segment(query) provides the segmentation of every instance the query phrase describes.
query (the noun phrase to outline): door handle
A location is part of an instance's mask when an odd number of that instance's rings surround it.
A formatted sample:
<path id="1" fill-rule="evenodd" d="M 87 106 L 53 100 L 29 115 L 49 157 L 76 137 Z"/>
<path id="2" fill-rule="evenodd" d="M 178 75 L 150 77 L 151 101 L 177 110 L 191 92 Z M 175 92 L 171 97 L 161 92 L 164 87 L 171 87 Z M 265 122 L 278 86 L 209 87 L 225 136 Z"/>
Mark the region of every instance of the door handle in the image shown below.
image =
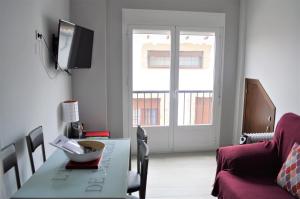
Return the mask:
<path id="1" fill-rule="evenodd" d="M 173 93 L 173 98 L 176 98 L 179 91 L 177 90 L 176 89 Z"/>

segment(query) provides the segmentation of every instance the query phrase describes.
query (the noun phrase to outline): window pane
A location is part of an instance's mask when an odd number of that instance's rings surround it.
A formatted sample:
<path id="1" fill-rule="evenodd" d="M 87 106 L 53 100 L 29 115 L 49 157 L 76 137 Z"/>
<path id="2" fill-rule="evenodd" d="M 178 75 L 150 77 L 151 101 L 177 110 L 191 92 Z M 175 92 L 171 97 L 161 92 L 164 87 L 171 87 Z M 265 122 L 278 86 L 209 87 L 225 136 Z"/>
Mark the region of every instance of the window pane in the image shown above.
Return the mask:
<path id="1" fill-rule="evenodd" d="M 133 126 L 139 125 L 148 126 L 169 126 L 169 98 L 170 82 L 171 46 L 170 31 L 160 30 L 134 30 L 132 36 L 133 40 L 132 47 L 132 59 L 133 69 L 132 74 L 133 78 L 132 111 L 132 119 Z"/>
<path id="2" fill-rule="evenodd" d="M 203 62 L 202 64 L 203 58 L 203 51 L 180 51 L 179 64 L 180 68 L 184 67 L 185 68 L 202 68 Z"/>
<path id="3" fill-rule="evenodd" d="M 180 31 L 180 49 L 179 66 L 178 103 L 178 125 L 195 125 L 212 124 L 213 92 L 215 53 L 215 33 L 199 32 L 186 32 Z"/>

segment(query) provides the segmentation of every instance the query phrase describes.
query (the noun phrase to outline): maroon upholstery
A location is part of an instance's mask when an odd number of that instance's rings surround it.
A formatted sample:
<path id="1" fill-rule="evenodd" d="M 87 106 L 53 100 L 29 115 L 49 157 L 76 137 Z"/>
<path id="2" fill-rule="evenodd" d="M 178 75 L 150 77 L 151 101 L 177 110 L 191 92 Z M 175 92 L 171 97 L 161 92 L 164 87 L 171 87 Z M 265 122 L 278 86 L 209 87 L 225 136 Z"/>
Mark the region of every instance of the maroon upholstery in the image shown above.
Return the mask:
<path id="1" fill-rule="evenodd" d="M 294 197 L 290 194 L 277 185 L 274 179 L 270 177 L 259 177 L 261 178 L 255 177 L 243 177 L 232 174 L 227 171 L 221 171 L 217 178 L 217 183 L 221 184 L 219 191 L 219 198 L 222 199 L 294 199 Z"/>
<path id="2" fill-rule="evenodd" d="M 280 120 L 277 125 L 274 137 L 274 141 L 276 145 L 278 153 L 278 155 L 280 158 L 281 164 L 280 162 L 281 166 L 286 159 L 294 143 L 296 142 L 300 143 L 300 116 L 296 115 L 292 113 L 286 113 Z"/>
<path id="3" fill-rule="evenodd" d="M 216 177 L 212 193 L 212 195 L 217 196 L 221 199 L 269 199 L 267 198 L 277 199 L 294 198 L 289 193 L 277 186 L 276 182 L 276 178 L 281 166 L 287 157 L 295 141 L 300 143 L 300 116 L 290 113 L 286 113 L 280 120 L 277 125 L 274 137 L 272 141 L 252 144 L 240 145 L 226 147 L 222 147 L 217 150 L 217 168 Z"/>

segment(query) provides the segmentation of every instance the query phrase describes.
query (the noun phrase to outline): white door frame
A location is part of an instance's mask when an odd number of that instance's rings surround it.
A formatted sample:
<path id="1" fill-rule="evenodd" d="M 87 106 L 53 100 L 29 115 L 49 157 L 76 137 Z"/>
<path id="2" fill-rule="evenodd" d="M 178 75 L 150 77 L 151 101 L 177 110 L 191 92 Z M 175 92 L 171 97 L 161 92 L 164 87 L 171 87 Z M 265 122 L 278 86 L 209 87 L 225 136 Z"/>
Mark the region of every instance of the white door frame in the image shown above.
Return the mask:
<path id="1" fill-rule="evenodd" d="M 216 64 L 219 65 L 214 67 L 220 70 L 214 77 L 219 79 L 214 82 L 218 82 L 219 89 L 216 93 L 218 96 L 218 102 L 221 108 L 223 81 L 223 54 L 225 22 L 225 14 L 223 13 L 190 12 L 176 11 L 151 10 L 131 9 L 123 9 L 122 12 L 123 19 L 122 28 L 122 55 L 123 71 L 122 69 L 123 85 L 123 137 L 130 137 L 130 125 L 131 112 L 128 106 L 132 106 L 128 103 L 132 100 L 129 99 L 129 91 L 132 85 L 131 80 L 132 70 L 129 64 L 131 62 L 128 49 L 132 49 L 132 41 L 128 41 L 128 34 L 133 27 L 141 28 L 142 27 L 149 28 L 149 26 L 155 28 L 155 27 L 159 28 L 166 27 L 171 30 L 175 26 L 185 29 L 196 29 L 188 27 L 207 27 L 207 30 L 216 30 L 216 37 L 220 42 L 220 53 L 218 57 L 216 55 Z M 216 114 L 216 133 L 217 131 L 216 140 L 216 148 L 219 144 L 220 130 L 220 124 L 221 110 L 215 110 L 214 114 Z M 173 73 L 171 69 L 171 75 L 178 75 L 173 68 Z M 176 51 L 176 46 L 173 45 L 172 52 Z M 191 16 L 196 20 L 190 20 Z M 170 92 L 170 99 L 173 94 Z M 170 127 L 175 126 L 170 123 Z M 177 118 L 172 121 L 177 121 Z M 162 18 L 166 20 L 159 20 Z M 176 85 L 170 85 L 174 87 Z M 170 139 L 174 141 L 174 138 Z"/>

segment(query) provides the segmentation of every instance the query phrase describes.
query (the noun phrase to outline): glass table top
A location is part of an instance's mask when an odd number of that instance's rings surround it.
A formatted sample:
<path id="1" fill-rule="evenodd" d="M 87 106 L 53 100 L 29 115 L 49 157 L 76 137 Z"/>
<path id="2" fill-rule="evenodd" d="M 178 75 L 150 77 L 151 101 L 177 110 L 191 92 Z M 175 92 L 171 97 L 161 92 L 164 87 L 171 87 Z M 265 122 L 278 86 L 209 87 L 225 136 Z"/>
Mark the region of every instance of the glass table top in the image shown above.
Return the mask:
<path id="1" fill-rule="evenodd" d="M 126 198 L 127 188 L 127 179 L 129 163 L 130 149 L 130 139 L 109 139 L 100 141 L 106 144 L 106 146 L 104 151 L 102 157 L 99 169 L 75 170 L 66 170 L 65 165 L 69 162 L 63 151 L 59 150 L 53 153 L 50 157 L 30 179 L 13 195 L 12 199 L 73 199 L 87 199 L 91 198 L 93 199 L 97 198 L 116 199 Z"/>

